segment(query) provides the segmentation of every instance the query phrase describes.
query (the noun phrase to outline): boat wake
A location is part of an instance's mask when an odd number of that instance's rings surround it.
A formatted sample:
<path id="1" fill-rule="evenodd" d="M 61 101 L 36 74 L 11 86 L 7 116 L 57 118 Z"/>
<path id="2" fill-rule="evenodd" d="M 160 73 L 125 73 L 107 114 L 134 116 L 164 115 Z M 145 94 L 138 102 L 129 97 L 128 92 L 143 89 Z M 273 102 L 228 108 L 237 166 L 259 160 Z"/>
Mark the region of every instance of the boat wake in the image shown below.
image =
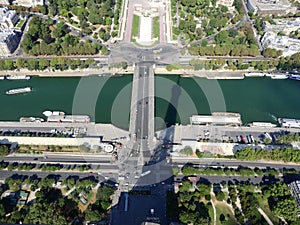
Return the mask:
<path id="1" fill-rule="evenodd" d="M 268 117 L 269 115 L 273 120 L 277 122 L 277 118 L 278 119 L 275 115 L 268 113 Z"/>

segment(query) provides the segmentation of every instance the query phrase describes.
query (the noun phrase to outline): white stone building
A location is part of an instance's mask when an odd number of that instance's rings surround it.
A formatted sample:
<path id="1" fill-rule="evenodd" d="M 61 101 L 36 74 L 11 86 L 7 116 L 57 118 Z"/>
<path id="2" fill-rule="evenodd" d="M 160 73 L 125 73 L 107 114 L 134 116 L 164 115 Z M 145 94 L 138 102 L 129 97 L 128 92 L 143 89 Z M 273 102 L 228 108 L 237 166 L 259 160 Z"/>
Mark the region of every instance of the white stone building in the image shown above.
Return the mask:
<path id="1" fill-rule="evenodd" d="M 219 5 L 223 5 L 227 7 L 232 7 L 234 0 L 217 0 L 216 4 L 217 8 Z"/>
<path id="2" fill-rule="evenodd" d="M 260 14 L 286 14 L 290 12 L 295 13 L 297 9 L 296 7 L 292 7 L 291 3 L 287 0 L 247 0 L 247 7 L 248 9 Z"/>
<path id="3" fill-rule="evenodd" d="M 9 30 L 5 30 L 1 32 L 0 33 L 0 56 L 7 56 L 11 54 L 17 47 L 19 43 L 20 39 L 16 33 L 11 29 L 7 29 Z"/>
<path id="4" fill-rule="evenodd" d="M 264 34 L 261 40 L 261 44 L 264 49 L 271 48 L 279 50 L 282 50 L 283 54 L 283 56 L 290 56 L 296 53 L 300 52 L 300 40 L 288 37 L 289 36 L 277 36 L 274 32 L 270 31 Z"/>
<path id="5" fill-rule="evenodd" d="M 276 33 L 281 32 L 285 34 L 285 35 L 289 35 L 292 32 L 294 32 L 300 29 L 300 18 L 295 18 L 297 19 L 278 19 L 272 20 L 277 24 L 271 24 L 267 21 L 266 20 L 263 24 L 263 28 L 265 32 L 270 31 L 272 31 Z"/>
<path id="6" fill-rule="evenodd" d="M 6 7 L 2 7 L 4 8 L 0 8 L 0 30 L 4 30 L 12 28 L 16 25 L 19 19 L 19 17 L 16 12 L 15 10 L 10 10 Z"/>
<path id="7" fill-rule="evenodd" d="M 13 3 L 14 5 L 18 5 L 26 7 L 35 7 L 40 5 L 40 6 L 44 5 L 44 0 L 14 0 Z"/>
<path id="8" fill-rule="evenodd" d="M 289 186 L 291 190 L 291 194 L 295 197 L 299 208 L 300 206 L 300 180 L 297 180 L 293 182 L 288 185 Z"/>
<path id="9" fill-rule="evenodd" d="M 9 0 L 0 0 L 0 4 L 5 5 L 9 5 L 10 4 Z"/>

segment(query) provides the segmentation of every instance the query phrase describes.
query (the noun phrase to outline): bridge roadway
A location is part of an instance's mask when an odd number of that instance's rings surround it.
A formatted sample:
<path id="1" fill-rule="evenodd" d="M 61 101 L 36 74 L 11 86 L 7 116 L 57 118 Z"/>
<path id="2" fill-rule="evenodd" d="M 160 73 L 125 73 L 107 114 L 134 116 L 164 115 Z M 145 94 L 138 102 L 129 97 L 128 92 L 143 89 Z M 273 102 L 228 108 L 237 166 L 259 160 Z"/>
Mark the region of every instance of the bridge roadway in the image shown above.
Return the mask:
<path id="1" fill-rule="evenodd" d="M 150 146 L 154 139 L 154 76 L 153 65 L 150 63 L 142 62 L 137 64 L 133 78 L 131 109 L 130 121 L 129 130 L 131 138 L 131 145 L 132 149 L 135 153 L 139 154 L 138 160 L 138 164 L 142 166 L 147 160 L 150 156 Z"/>

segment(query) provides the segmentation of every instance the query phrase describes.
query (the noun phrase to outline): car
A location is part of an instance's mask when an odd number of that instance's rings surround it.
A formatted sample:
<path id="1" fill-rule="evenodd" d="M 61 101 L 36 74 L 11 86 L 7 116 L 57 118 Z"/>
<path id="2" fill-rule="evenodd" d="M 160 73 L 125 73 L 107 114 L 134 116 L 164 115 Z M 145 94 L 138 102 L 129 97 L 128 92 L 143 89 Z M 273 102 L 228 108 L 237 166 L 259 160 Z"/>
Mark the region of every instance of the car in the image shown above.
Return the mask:
<path id="1" fill-rule="evenodd" d="M 150 210 L 151 215 L 154 215 L 154 209 L 153 208 L 151 209 Z"/>

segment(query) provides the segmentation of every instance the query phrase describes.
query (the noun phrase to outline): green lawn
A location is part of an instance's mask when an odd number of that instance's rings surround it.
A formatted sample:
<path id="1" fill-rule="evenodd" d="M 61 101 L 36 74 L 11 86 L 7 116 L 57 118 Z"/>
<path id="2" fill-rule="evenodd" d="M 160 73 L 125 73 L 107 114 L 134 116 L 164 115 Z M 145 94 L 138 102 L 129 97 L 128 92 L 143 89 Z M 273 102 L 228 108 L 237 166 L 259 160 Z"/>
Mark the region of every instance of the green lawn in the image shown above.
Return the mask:
<path id="1" fill-rule="evenodd" d="M 21 28 L 25 22 L 25 20 L 20 20 L 18 24 L 17 23 L 16 27 Z"/>
<path id="2" fill-rule="evenodd" d="M 159 17 L 157 16 L 158 17 L 154 17 L 152 23 L 153 21 L 152 26 L 152 34 L 153 38 L 158 38 L 159 41 L 160 37 L 160 30 Z"/>
<path id="3" fill-rule="evenodd" d="M 211 220 L 211 224 L 213 224 L 214 218 L 214 214 L 212 205 L 210 204 L 206 204 L 207 210 L 208 208 L 208 213 Z M 210 201 L 208 202 L 210 203 Z"/>
<path id="4" fill-rule="evenodd" d="M 219 202 L 215 204 L 216 212 L 217 216 L 216 217 L 217 221 L 217 225 L 224 225 L 222 224 L 228 225 L 232 225 L 237 224 L 231 211 L 228 206 L 224 203 L 223 202 Z M 224 215 L 226 219 L 221 224 L 220 217 L 221 213 L 222 214 Z"/>
<path id="5" fill-rule="evenodd" d="M 133 16 L 132 29 L 131 36 L 131 40 L 132 42 L 136 41 L 133 39 L 139 35 L 139 33 L 140 17 L 136 15 Z"/>

